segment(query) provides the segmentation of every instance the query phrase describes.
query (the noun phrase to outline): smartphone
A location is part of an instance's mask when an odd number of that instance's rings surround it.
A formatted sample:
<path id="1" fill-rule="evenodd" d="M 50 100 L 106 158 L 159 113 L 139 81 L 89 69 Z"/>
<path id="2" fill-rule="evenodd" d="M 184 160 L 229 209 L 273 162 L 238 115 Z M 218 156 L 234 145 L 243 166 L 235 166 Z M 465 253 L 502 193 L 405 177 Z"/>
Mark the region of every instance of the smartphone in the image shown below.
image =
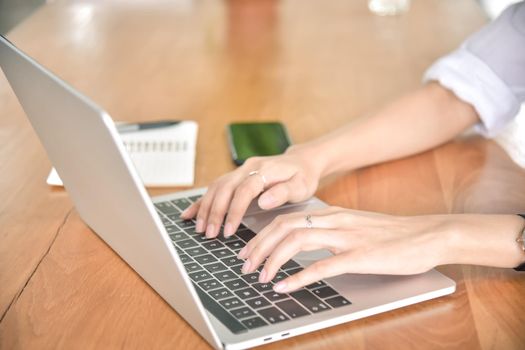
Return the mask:
<path id="1" fill-rule="evenodd" d="M 264 156 L 275 155 L 284 153 L 291 144 L 290 139 L 284 125 L 278 122 L 252 122 L 250 123 L 232 123 L 227 126 L 227 132 L 229 145 L 232 158 L 235 164 L 241 165 L 249 158 L 255 156 Z"/>

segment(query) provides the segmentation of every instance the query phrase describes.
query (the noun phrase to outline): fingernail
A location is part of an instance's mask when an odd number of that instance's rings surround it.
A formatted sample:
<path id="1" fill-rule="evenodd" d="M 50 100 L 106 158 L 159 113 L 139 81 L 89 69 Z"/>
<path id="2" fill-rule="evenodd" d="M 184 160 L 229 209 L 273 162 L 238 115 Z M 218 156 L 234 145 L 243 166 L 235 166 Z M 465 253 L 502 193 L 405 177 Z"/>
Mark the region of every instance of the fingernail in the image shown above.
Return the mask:
<path id="1" fill-rule="evenodd" d="M 259 205 L 261 208 L 264 207 L 266 208 L 271 206 L 274 204 L 275 200 L 275 198 L 270 194 L 272 193 L 264 193 L 259 199 Z"/>
<path id="2" fill-rule="evenodd" d="M 242 272 L 245 273 L 247 273 L 249 270 L 251 266 L 250 260 L 246 260 L 242 268 Z"/>
<path id="3" fill-rule="evenodd" d="M 247 252 L 247 250 L 246 246 L 244 247 L 240 250 L 238 254 L 238 258 L 243 259 L 244 259 Z"/>
<path id="4" fill-rule="evenodd" d="M 280 293 L 285 291 L 287 286 L 285 282 L 283 281 L 281 281 L 274 285 L 273 290 L 276 292 Z"/>
<path id="5" fill-rule="evenodd" d="M 202 233 L 204 230 L 204 221 L 201 219 L 197 219 L 196 227 L 195 231 L 199 233 Z"/>
<path id="6" fill-rule="evenodd" d="M 266 281 L 267 273 L 265 269 L 263 269 L 260 274 L 259 277 L 259 281 L 260 283 L 264 283 L 268 281 Z"/>
<path id="7" fill-rule="evenodd" d="M 232 227 L 231 223 L 226 223 L 224 230 L 224 236 L 227 237 L 228 237 L 234 234 L 233 230 L 233 225 Z"/>
<path id="8" fill-rule="evenodd" d="M 181 218 L 186 218 L 188 215 L 189 210 L 187 209 L 185 209 L 180 215 Z"/>
<path id="9" fill-rule="evenodd" d="M 206 232 L 206 237 L 211 238 L 214 236 L 215 230 L 215 226 L 213 224 L 209 224 L 207 227 Z"/>

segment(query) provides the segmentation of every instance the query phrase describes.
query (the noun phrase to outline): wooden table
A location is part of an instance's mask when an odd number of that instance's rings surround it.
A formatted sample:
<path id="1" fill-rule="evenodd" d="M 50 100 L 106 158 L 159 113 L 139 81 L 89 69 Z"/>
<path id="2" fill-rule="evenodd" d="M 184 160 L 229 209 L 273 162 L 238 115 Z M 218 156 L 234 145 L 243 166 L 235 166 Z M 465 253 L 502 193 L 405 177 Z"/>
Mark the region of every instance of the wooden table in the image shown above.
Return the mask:
<path id="1" fill-rule="evenodd" d="M 128 1 L 59 1 L 48 3 L 8 35 L 15 44 L 108 110 L 114 119 L 139 121 L 156 118 L 187 118 L 200 122 L 195 186 L 203 186 L 222 173 L 234 169 L 228 154 L 224 129 L 228 122 L 242 120 L 280 120 L 287 125 L 294 142 L 309 140 L 349 121 L 420 85 L 422 73 L 437 57 L 455 48 L 465 37 L 487 21 L 475 1 L 415 0 L 409 14 L 391 19 L 375 16 L 368 12 L 365 1 L 332 0 Z M 66 192 L 46 186 L 45 179 L 51 165 L 4 77 L 0 75 L 0 349 L 81 348 L 208 348 L 207 344 L 165 302 L 80 220 Z M 458 282 L 456 294 L 265 346 L 269 348 L 333 349 L 438 348 L 525 348 L 525 278 L 512 270 L 465 266 L 446 266 L 438 269 Z M 465 137 L 423 154 L 350 173 L 325 181 L 317 194 L 329 203 L 354 208 L 400 214 L 465 212 L 502 213 L 525 212 L 525 172 L 516 166 L 495 143 L 476 137 Z M 153 195 L 178 189 L 150 190 Z"/>

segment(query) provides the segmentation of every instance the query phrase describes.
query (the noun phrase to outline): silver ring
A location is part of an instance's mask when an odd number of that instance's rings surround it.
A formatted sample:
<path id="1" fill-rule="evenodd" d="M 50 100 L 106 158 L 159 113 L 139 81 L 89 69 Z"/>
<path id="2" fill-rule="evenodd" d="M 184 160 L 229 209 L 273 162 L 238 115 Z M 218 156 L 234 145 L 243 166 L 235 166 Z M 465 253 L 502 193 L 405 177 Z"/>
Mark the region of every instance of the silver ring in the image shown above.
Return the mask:
<path id="1" fill-rule="evenodd" d="M 263 184 L 263 189 L 266 188 L 267 182 L 267 181 L 264 175 L 259 173 L 260 172 L 256 170 L 254 171 L 249 172 L 248 176 L 260 175 L 259 176 L 261 177 Z"/>
<path id="2" fill-rule="evenodd" d="M 306 227 L 310 229 L 311 227 L 312 229 L 313 225 L 311 218 L 311 215 L 309 214 L 308 214 L 305 219 L 306 221 Z"/>

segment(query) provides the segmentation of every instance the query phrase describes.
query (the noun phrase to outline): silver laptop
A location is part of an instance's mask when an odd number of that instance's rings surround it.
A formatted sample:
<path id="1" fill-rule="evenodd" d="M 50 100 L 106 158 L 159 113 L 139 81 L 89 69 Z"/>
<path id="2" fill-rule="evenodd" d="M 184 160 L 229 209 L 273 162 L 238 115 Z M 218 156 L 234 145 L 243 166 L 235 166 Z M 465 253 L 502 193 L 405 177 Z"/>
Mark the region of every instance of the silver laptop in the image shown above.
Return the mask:
<path id="1" fill-rule="evenodd" d="M 206 189 L 197 189 L 154 198 L 149 197 L 121 141 L 113 121 L 105 111 L 27 56 L 4 38 L 0 36 L 0 66 L 46 150 L 52 163 L 56 168 L 82 219 L 196 330 L 214 348 L 241 349 L 256 346 L 339 324 L 452 293 L 455 289 L 455 282 L 434 270 L 413 276 L 345 275 L 318 282 L 290 294 L 279 294 L 272 291 L 271 284 L 257 283 L 257 273 L 244 275 L 240 271 L 241 261 L 236 258 L 237 252 L 263 227 L 279 214 L 302 210 L 318 209 L 327 205 L 315 198 L 299 204 L 289 205 L 270 211 L 261 211 L 255 204 L 250 207 L 237 234 L 231 238 L 206 239 L 195 232 L 195 222 L 180 220 L 179 213 L 204 193 Z M 285 264 L 276 276 L 277 281 L 296 272 L 318 259 L 329 256 L 325 250 L 300 254 Z"/>

